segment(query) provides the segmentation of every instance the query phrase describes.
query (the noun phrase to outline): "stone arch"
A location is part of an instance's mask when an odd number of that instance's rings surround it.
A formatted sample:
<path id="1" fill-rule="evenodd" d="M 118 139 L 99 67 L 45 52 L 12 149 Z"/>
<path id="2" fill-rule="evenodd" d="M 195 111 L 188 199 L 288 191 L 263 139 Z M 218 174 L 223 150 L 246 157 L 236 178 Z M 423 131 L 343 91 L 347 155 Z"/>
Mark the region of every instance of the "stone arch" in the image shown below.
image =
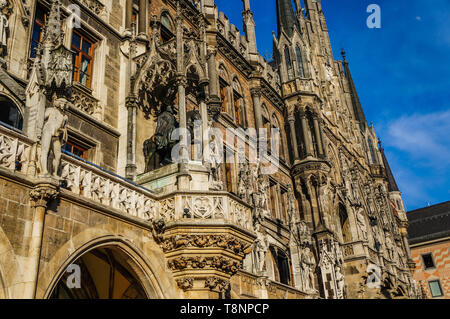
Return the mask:
<path id="1" fill-rule="evenodd" d="M 166 267 L 163 253 L 153 240 L 147 241 L 141 249 L 131 240 L 115 233 L 111 227 L 105 227 L 101 229 L 95 228 L 87 229 L 71 239 L 58 249 L 56 253 L 40 272 L 37 290 L 36 298 L 49 298 L 61 277 L 69 265 L 85 254 L 96 249 L 104 247 L 113 247 L 126 254 L 129 259 L 129 265 L 136 274 L 147 296 L 154 299 L 165 298 L 175 298 L 176 294 L 171 273 L 165 269 Z"/>
<path id="2" fill-rule="evenodd" d="M 8 238 L 0 226 L 0 299 L 4 299 L 13 298 L 14 296 L 13 288 L 17 285 L 21 272 L 21 268 L 18 263 L 12 246 Z"/>

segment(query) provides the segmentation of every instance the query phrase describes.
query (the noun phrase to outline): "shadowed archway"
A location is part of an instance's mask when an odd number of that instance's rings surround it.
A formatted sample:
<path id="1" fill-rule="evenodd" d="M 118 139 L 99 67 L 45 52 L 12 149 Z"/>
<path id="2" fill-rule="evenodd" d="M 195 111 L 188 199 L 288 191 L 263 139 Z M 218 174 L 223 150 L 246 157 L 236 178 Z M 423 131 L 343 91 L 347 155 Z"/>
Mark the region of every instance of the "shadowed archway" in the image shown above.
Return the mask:
<path id="1" fill-rule="evenodd" d="M 94 249 L 84 254 L 72 263 L 69 271 L 64 272 L 53 290 L 49 299 L 146 299 L 148 297 L 140 281 L 138 276 L 130 263 L 129 257 L 117 247 L 110 246 Z"/>

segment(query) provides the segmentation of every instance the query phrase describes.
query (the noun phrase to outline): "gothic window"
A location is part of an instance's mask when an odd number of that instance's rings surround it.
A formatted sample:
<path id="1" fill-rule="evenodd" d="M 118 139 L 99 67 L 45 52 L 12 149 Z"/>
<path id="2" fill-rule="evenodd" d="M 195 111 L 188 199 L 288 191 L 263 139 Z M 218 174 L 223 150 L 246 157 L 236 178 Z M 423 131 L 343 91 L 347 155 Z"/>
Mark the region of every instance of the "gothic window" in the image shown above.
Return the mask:
<path id="1" fill-rule="evenodd" d="M 296 49 L 297 60 L 298 66 L 298 75 L 303 78 L 305 77 L 305 75 L 303 61 L 301 50 L 299 46 L 297 46 Z"/>
<path id="2" fill-rule="evenodd" d="M 286 46 L 284 50 L 285 59 L 286 67 L 288 78 L 290 80 L 294 79 L 293 78 L 293 67 L 290 52 L 289 48 Z"/>
<path id="3" fill-rule="evenodd" d="M 289 217 L 287 211 L 287 203 L 288 197 L 287 199 L 288 194 L 286 189 L 282 188 L 280 189 L 281 193 L 281 197 L 280 199 L 281 209 L 282 219 L 284 220 L 285 224 L 289 224 Z"/>
<path id="4" fill-rule="evenodd" d="M 218 75 L 219 73 L 219 75 L 220 97 L 222 102 L 222 112 L 226 113 L 229 112 L 228 102 L 229 100 L 228 95 L 229 97 L 229 78 L 224 66 L 220 64 Z"/>
<path id="5" fill-rule="evenodd" d="M 94 50 L 95 46 L 93 41 L 83 34 L 78 31 L 74 30 L 73 32 L 72 43 L 71 47 L 74 52 L 73 57 L 73 64 L 74 68 L 73 73 L 73 81 L 81 84 L 89 88 L 91 87 L 93 65 L 94 55 Z"/>
<path id="6" fill-rule="evenodd" d="M 283 138 L 283 132 L 282 132 L 280 123 L 278 119 L 274 113 L 272 116 L 272 129 L 274 129 L 278 130 L 279 133 L 278 140 L 276 140 L 276 141 L 278 145 L 275 145 L 275 148 L 278 148 L 278 154 L 279 158 L 284 159 L 285 159 L 285 154 Z"/>
<path id="7" fill-rule="evenodd" d="M 275 182 L 270 181 L 270 190 L 269 188 L 270 196 L 270 209 L 272 213 L 272 215 L 274 219 L 278 218 L 278 203 L 277 184 L 273 183 Z"/>
<path id="8" fill-rule="evenodd" d="M 175 30 L 174 24 L 172 19 L 168 13 L 164 12 L 161 16 L 161 38 L 163 42 L 166 42 L 174 38 Z"/>
<path id="9" fill-rule="evenodd" d="M 224 162 L 225 176 L 226 189 L 229 193 L 233 192 L 233 178 L 232 163 L 229 163 L 225 160 Z M 232 154 L 233 152 L 225 147 L 224 152 L 224 157 L 228 156 L 225 154 Z"/>
<path id="10" fill-rule="evenodd" d="M 43 32 L 43 28 L 47 21 L 48 14 L 48 10 L 46 8 L 39 4 L 37 4 L 36 9 L 32 35 L 31 39 L 30 58 L 35 58 L 37 53 L 36 51 L 39 43 L 42 39 Z"/>
<path id="11" fill-rule="evenodd" d="M 271 246 L 270 245 L 270 250 L 276 264 L 275 279 L 280 281 L 279 282 L 283 284 L 288 285 L 290 284 L 290 273 L 289 260 L 285 252 L 277 247 Z"/>
<path id="12" fill-rule="evenodd" d="M 344 243 L 351 242 L 352 239 L 350 231 L 350 226 L 347 211 L 345 207 L 341 204 L 339 206 L 339 216 L 342 232 L 343 239 Z"/>
<path id="13" fill-rule="evenodd" d="M 376 155 L 375 156 L 375 151 L 372 139 L 370 137 L 368 141 L 369 148 L 372 164 L 377 164 Z"/>
<path id="14" fill-rule="evenodd" d="M 6 125 L 19 130 L 22 130 L 23 126 L 23 118 L 18 108 L 11 100 L 4 96 L 0 96 L 0 122 L 6 124 Z"/>
<path id="15" fill-rule="evenodd" d="M 236 124 L 242 127 L 246 127 L 246 118 L 244 101 L 241 88 L 239 83 L 238 83 L 237 79 L 233 79 L 233 93 L 234 115 Z"/>
<path id="16" fill-rule="evenodd" d="M 267 107 L 264 102 L 262 106 L 262 111 L 263 127 L 265 130 L 266 135 L 267 139 L 267 149 L 270 150 L 271 148 L 270 132 L 271 126 L 270 119 Z"/>

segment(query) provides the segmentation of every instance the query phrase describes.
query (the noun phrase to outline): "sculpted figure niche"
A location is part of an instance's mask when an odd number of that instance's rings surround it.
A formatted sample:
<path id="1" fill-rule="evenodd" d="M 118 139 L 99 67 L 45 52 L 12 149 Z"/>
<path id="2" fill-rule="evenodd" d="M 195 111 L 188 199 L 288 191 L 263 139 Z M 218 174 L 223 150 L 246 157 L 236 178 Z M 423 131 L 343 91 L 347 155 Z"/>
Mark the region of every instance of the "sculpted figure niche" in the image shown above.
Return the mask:
<path id="1" fill-rule="evenodd" d="M 254 243 L 254 247 L 255 263 L 256 272 L 259 274 L 263 274 L 264 272 L 265 261 L 267 252 L 269 248 L 268 238 L 266 233 L 262 226 L 258 225 L 257 226 L 256 230 L 257 238 Z"/>
<path id="2" fill-rule="evenodd" d="M 314 290 L 315 290 L 314 283 L 314 270 L 316 266 L 315 258 L 309 247 L 305 247 L 302 252 L 301 257 L 301 271 L 302 285 L 303 291 L 308 292 Z"/>
<path id="3" fill-rule="evenodd" d="M 58 98 L 54 93 L 51 106 L 46 109 L 44 117 L 44 123 L 41 135 L 41 175 L 45 177 L 52 175 L 53 177 L 57 177 L 58 171 L 61 161 L 61 148 L 67 141 L 67 130 L 66 126 L 68 118 L 65 112 L 68 107 L 69 102 L 64 98 Z M 48 163 L 50 156 L 54 156 L 50 170 Z"/>
<path id="4" fill-rule="evenodd" d="M 9 6 L 9 1 L 7 0 L 0 0 L 0 58 L 1 58 L 5 57 L 6 53 L 7 45 L 7 41 L 9 34 L 9 24 L 8 17 L 5 13 L 5 11 Z"/>
<path id="5" fill-rule="evenodd" d="M 163 112 L 158 115 L 157 120 L 157 126 L 155 134 L 149 139 L 144 142 L 143 152 L 144 154 L 146 166 L 145 167 L 145 173 L 172 163 L 172 148 L 180 141 L 172 139 L 172 134 L 175 129 L 179 127 L 179 124 L 174 113 L 172 106 L 166 105 Z M 194 110 L 187 113 L 187 129 L 189 134 L 188 139 L 190 140 L 188 144 L 194 143 L 194 131 L 202 124 L 201 120 L 201 116 L 198 110 Z"/>

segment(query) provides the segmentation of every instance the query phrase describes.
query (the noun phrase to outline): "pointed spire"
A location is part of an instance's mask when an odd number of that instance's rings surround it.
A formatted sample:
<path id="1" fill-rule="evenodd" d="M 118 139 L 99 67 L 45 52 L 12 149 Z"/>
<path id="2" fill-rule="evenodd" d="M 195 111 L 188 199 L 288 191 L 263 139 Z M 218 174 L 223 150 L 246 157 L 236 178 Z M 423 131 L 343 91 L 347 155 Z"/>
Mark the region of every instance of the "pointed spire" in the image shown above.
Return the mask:
<path id="1" fill-rule="evenodd" d="M 277 18 L 278 34 L 278 38 L 280 37 L 282 30 L 286 33 L 289 38 L 293 35 L 293 29 L 297 27 L 294 11 L 291 0 L 276 0 L 277 10 Z"/>
<path id="2" fill-rule="evenodd" d="M 343 48 L 341 52 L 343 59 L 343 64 L 345 73 L 349 86 L 352 102 L 356 120 L 358 120 L 360 124 L 360 129 L 364 132 L 366 128 L 367 124 L 366 118 L 358 95 L 357 92 L 350 70 L 348 61 L 346 59 L 346 53 L 344 49 Z"/>
<path id="3" fill-rule="evenodd" d="M 388 182 L 388 191 L 391 192 L 400 192 L 397 184 L 391 169 L 384 151 L 384 149 L 382 146 L 381 140 L 378 141 L 380 151 L 382 156 L 383 164 L 385 168 L 387 178 Z"/>

